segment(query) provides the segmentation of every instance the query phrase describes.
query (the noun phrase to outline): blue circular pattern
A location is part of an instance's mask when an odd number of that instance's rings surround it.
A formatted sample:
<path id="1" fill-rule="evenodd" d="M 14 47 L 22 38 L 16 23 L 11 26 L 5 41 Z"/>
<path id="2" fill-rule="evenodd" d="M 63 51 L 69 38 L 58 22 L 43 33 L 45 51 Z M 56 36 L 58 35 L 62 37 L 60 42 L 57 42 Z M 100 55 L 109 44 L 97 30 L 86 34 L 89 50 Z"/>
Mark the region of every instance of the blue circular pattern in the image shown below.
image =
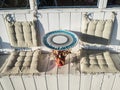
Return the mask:
<path id="1" fill-rule="evenodd" d="M 66 30 L 57 30 L 57 31 L 53 31 L 48 33 L 43 37 L 43 42 L 46 47 L 50 48 L 50 49 L 54 49 L 54 50 L 66 50 L 66 49 L 69 49 L 76 45 L 78 41 L 78 38 L 77 35 L 72 32 Z M 68 42 L 66 42 L 65 44 L 61 44 L 59 45 L 54 43 L 52 40 L 53 38 L 52 37 L 53 37 L 57 35 L 59 36 L 59 35 L 63 35 L 66 36 L 68 38 Z M 51 40 L 49 40 L 49 37 L 51 37 L 51 38 L 50 38 Z M 51 37 L 51 36 L 53 36 Z"/>

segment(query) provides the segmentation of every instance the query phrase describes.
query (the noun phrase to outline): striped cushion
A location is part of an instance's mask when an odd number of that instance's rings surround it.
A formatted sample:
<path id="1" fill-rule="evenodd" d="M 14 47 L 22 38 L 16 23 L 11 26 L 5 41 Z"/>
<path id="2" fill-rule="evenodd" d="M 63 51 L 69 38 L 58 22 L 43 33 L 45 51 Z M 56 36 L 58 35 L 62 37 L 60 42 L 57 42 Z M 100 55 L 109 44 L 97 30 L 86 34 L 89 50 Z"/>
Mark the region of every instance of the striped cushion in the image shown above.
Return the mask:
<path id="1" fill-rule="evenodd" d="M 81 38 L 82 41 L 89 44 L 100 44 L 105 45 L 109 44 L 109 42 L 112 30 L 114 19 L 113 17 L 113 19 L 103 20 L 90 20 L 85 13 L 83 17 L 82 26 L 81 33 L 82 33 L 80 38 Z"/>
<path id="2" fill-rule="evenodd" d="M 83 54 L 80 61 L 81 71 L 81 72 L 90 73 L 98 73 L 103 72 L 107 73 L 114 72 L 118 72 L 118 70 L 117 70 L 115 65 L 111 57 L 111 55 L 109 51 L 105 51 L 93 50 L 83 50 L 82 53 Z"/>
<path id="3" fill-rule="evenodd" d="M 17 22 L 11 23 L 13 22 L 6 22 L 7 26 L 7 29 L 10 40 L 11 45 L 15 47 L 34 47 L 39 45 L 38 31 L 37 28 L 37 21 L 21 22 L 15 21 Z"/>

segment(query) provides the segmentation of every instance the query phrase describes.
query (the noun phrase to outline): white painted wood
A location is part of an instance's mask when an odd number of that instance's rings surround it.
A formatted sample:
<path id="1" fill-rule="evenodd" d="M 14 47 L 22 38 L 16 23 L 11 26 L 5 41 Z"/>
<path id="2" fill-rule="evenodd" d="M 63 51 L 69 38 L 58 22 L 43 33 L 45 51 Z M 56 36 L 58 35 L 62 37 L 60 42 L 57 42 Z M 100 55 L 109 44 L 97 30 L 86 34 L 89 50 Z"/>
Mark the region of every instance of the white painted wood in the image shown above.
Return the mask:
<path id="1" fill-rule="evenodd" d="M 35 83 L 36 81 L 37 90 L 47 90 L 46 86 L 45 75 L 39 75 L 41 76 L 35 75 L 34 74 Z"/>
<path id="2" fill-rule="evenodd" d="M 29 13 L 31 14 L 25 14 L 26 18 L 26 21 L 33 21 L 34 19 L 33 13 Z"/>
<path id="3" fill-rule="evenodd" d="M 4 89 L 5 90 L 14 90 L 14 88 L 8 76 L 3 76 L 1 79 L 1 83 Z"/>
<path id="4" fill-rule="evenodd" d="M 97 19 L 104 20 L 104 16 L 105 12 L 94 12 L 93 15 L 93 19 Z"/>
<path id="5" fill-rule="evenodd" d="M 21 76 L 12 76 L 14 75 L 10 76 L 12 82 L 14 86 L 14 89 L 17 90 L 25 90 L 25 88 L 22 81 Z"/>
<path id="6" fill-rule="evenodd" d="M 102 0 L 104 1 L 103 6 L 104 9 L 105 7 L 106 9 L 107 5 L 108 0 Z"/>
<path id="7" fill-rule="evenodd" d="M 90 90 L 91 86 L 92 79 L 92 75 L 90 74 L 81 74 L 81 81 L 79 82 L 81 82 L 80 86 L 80 90 Z"/>
<path id="8" fill-rule="evenodd" d="M 16 9 L 18 10 L 14 9 L 12 10 L 8 9 L 6 10 L 0 10 L 0 14 L 14 14 L 12 13 L 17 14 L 19 14 L 30 13 L 30 9 Z"/>
<path id="9" fill-rule="evenodd" d="M 78 32 L 80 31 L 81 23 L 81 13 L 71 13 L 71 23 L 70 21 L 71 25 L 70 26 L 70 30 Z"/>
<path id="10" fill-rule="evenodd" d="M 110 12 L 114 12 L 112 11 L 117 12 L 119 12 L 120 10 L 120 8 L 118 7 L 113 7 L 115 8 L 111 7 L 113 8 L 101 8 L 103 9 L 95 8 L 59 8 L 55 9 L 57 8 L 53 9 L 55 8 L 49 9 L 39 9 L 38 12 L 41 13 L 65 13 L 63 12 L 67 13 L 72 12 L 72 13 L 85 12 L 103 12 L 101 11 L 105 12 L 103 11 L 108 12 L 109 11 Z"/>
<path id="11" fill-rule="evenodd" d="M 68 74 L 58 74 L 58 85 L 59 89 L 57 90 L 68 90 Z"/>
<path id="12" fill-rule="evenodd" d="M 69 86 L 69 90 L 79 90 L 80 86 L 80 75 L 79 74 L 75 75 L 76 74 L 72 75 L 71 73 L 70 78 L 69 84 L 70 82 Z"/>
<path id="13" fill-rule="evenodd" d="M 108 19 L 112 19 L 112 12 L 105 12 L 104 19 L 104 20 Z"/>
<path id="14" fill-rule="evenodd" d="M 114 28 L 116 25 L 117 33 L 117 38 L 116 38 L 118 41 L 120 45 L 120 34 L 119 36 L 120 30 L 120 12 L 117 12 L 117 14 L 116 18 L 117 22 L 116 21 Z"/>
<path id="15" fill-rule="evenodd" d="M 2 41 L 2 48 L 11 48 L 9 42 L 9 37 L 8 37 L 6 25 L 4 19 L 4 15 L 0 14 L 0 23 L 1 21 L 0 25 L 1 29 L 0 27 L 0 34 Z"/>
<path id="16" fill-rule="evenodd" d="M 32 10 L 38 9 L 37 8 L 37 0 L 29 0 L 30 8 Z"/>
<path id="17" fill-rule="evenodd" d="M 15 14 L 15 20 L 18 21 L 28 21 L 26 19 L 26 15 L 24 14 Z"/>
<path id="18" fill-rule="evenodd" d="M 98 6 L 97 4 L 98 8 L 106 8 L 107 6 L 107 1 L 109 0 L 98 0 L 98 4 L 97 2 Z"/>
<path id="19" fill-rule="evenodd" d="M 103 78 L 103 74 L 95 74 L 97 75 L 93 75 L 91 85 L 91 89 L 89 90 L 101 90 L 101 85 Z"/>
<path id="20" fill-rule="evenodd" d="M 0 80 L 0 90 L 4 90 L 3 89 L 1 82 L 1 78 Z"/>
<path id="21" fill-rule="evenodd" d="M 114 45 L 120 45 L 120 34 L 119 36 L 120 30 L 120 24 L 119 26 L 120 22 L 120 17 L 119 19 L 120 15 L 120 12 L 117 12 L 116 15 L 113 27 L 113 32 L 111 38 L 111 44 Z M 107 16 L 105 17 L 110 17 L 109 13 L 104 14 Z"/>
<path id="22" fill-rule="evenodd" d="M 36 90 L 37 86 L 36 88 L 36 84 L 32 75 L 24 75 L 22 76 L 23 80 L 23 81 L 25 85 L 26 90 Z"/>
<path id="23" fill-rule="evenodd" d="M 57 75 L 55 74 L 51 75 L 47 74 L 46 76 L 47 82 L 48 90 L 58 90 L 57 81 Z"/>
<path id="24" fill-rule="evenodd" d="M 39 13 L 38 19 L 40 22 L 39 21 L 40 31 L 41 35 L 43 35 L 48 32 L 49 32 L 48 25 L 48 14 L 46 13 Z"/>
<path id="25" fill-rule="evenodd" d="M 0 50 L 2 48 L 2 44 L 1 33 L 0 36 Z"/>
<path id="26" fill-rule="evenodd" d="M 112 90 L 119 90 L 120 88 L 120 74 L 116 74 L 115 82 L 114 82 Z"/>
<path id="27" fill-rule="evenodd" d="M 111 90 L 113 86 L 115 78 L 115 75 L 113 74 L 108 73 L 107 75 L 107 72 L 104 76 L 104 79 L 103 80 L 101 89 L 104 90 Z"/>
<path id="28" fill-rule="evenodd" d="M 70 30 L 70 25 L 71 19 L 70 21 L 71 15 L 70 13 L 60 13 L 60 29 L 66 30 L 64 29 L 69 30 Z"/>
<path id="29" fill-rule="evenodd" d="M 60 26 L 59 21 L 60 23 L 59 18 L 59 13 L 49 13 L 49 29 L 50 31 L 59 30 L 60 28 L 60 27 L 59 24 Z"/>

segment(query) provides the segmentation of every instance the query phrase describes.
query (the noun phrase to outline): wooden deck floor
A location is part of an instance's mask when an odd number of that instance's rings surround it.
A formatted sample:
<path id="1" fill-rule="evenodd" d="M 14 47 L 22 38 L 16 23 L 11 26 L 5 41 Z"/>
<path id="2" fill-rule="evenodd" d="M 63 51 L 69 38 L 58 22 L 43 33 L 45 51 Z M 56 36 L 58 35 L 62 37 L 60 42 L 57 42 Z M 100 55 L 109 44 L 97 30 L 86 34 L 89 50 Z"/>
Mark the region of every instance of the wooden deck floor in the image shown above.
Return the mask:
<path id="1" fill-rule="evenodd" d="M 69 63 L 62 67 L 54 67 L 51 71 L 47 70 L 48 69 L 47 67 L 45 72 L 41 72 L 41 74 L 39 75 L 16 75 L 2 76 L 0 79 L 0 90 L 119 90 L 120 86 L 119 84 L 120 80 L 120 73 L 104 73 L 88 74 L 82 73 L 75 69 L 75 63 Z M 120 58 L 120 54 L 113 53 L 112 55 L 111 53 L 112 58 L 117 59 L 119 59 L 119 61 L 116 62 L 117 68 L 120 70 Z M 3 62 L 3 60 L 8 56 L 6 55 L 0 55 L 0 59 L 2 63 L 0 63 L 1 65 Z M 46 63 L 50 63 L 49 61 Z"/>

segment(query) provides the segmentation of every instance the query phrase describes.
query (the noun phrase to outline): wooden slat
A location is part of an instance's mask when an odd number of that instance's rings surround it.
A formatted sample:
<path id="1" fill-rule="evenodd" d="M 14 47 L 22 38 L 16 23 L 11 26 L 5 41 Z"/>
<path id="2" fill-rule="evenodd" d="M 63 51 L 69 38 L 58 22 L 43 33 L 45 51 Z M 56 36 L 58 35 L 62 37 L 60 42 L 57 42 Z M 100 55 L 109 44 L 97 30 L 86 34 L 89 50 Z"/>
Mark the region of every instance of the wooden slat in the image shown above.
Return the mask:
<path id="1" fill-rule="evenodd" d="M 45 75 L 44 74 L 39 76 L 35 75 L 34 74 L 35 83 L 36 81 L 37 90 L 47 90 L 46 86 Z"/>
<path id="2" fill-rule="evenodd" d="M 112 18 L 111 15 L 112 17 L 112 12 L 105 12 L 104 19 L 112 19 Z"/>
<path id="3" fill-rule="evenodd" d="M 117 69 L 120 70 L 120 57 L 117 55 L 119 54 L 113 53 L 112 52 L 111 57 Z"/>
<path id="4" fill-rule="evenodd" d="M 71 73 L 70 78 L 69 90 L 79 90 L 80 86 L 80 75 L 79 74 L 75 75 L 76 74 L 72 75 Z"/>
<path id="5" fill-rule="evenodd" d="M 25 85 L 26 90 L 36 90 L 37 86 L 36 88 L 36 84 L 34 80 L 33 75 L 22 75 L 22 78 Z"/>
<path id="6" fill-rule="evenodd" d="M 0 23 L 1 21 L 0 25 L 1 29 L 0 27 L 0 34 L 2 41 L 2 48 L 10 48 L 9 39 L 7 32 L 6 24 L 5 23 L 4 19 L 4 15 L 0 14 Z"/>
<path id="7" fill-rule="evenodd" d="M 58 90 L 57 81 L 57 75 L 53 74 L 54 75 L 49 75 L 47 74 L 46 76 L 48 88 L 48 90 Z"/>
<path id="8" fill-rule="evenodd" d="M 108 73 L 107 75 L 107 72 L 104 76 L 104 79 L 103 80 L 101 89 L 104 90 L 111 90 L 113 86 L 115 78 L 115 75 L 113 74 Z"/>
<path id="9" fill-rule="evenodd" d="M 59 90 L 68 90 L 68 75 L 66 75 L 62 74 L 64 75 L 60 74 L 59 73 L 58 78 Z"/>
<path id="10" fill-rule="evenodd" d="M 4 89 L 5 90 L 14 90 L 13 84 L 12 83 L 9 77 L 10 76 L 5 76 L 1 78 L 1 83 Z"/>
<path id="11" fill-rule="evenodd" d="M 119 36 L 120 30 L 120 24 L 119 26 L 120 22 L 120 18 L 118 17 L 120 17 L 120 13 L 118 12 L 115 16 L 115 20 L 113 24 L 113 28 L 111 40 L 111 44 L 114 45 L 119 45 L 120 43 L 120 34 Z M 111 14 L 113 13 L 111 12 L 105 12 L 105 16 L 104 19 L 112 19 Z"/>
<path id="12" fill-rule="evenodd" d="M 48 57 L 48 62 L 46 62 L 47 66 L 45 74 L 45 77 L 48 90 L 58 90 L 57 79 L 57 68 L 56 63 L 54 58 L 51 59 L 51 58 L 53 56 L 49 55 L 50 57 Z"/>
<path id="13" fill-rule="evenodd" d="M 81 22 L 81 13 L 71 13 L 71 24 L 70 28 L 71 26 L 70 30 L 78 32 L 80 32 Z"/>
<path id="14" fill-rule="evenodd" d="M 91 85 L 91 89 L 89 90 L 101 90 L 101 85 L 103 78 L 103 74 L 95 74 L 97 75 L 93 75 Z"/>
<path id="15" fill-rule="evenodd" d="M 65 30 L 63 29 L 70 30 L 70 13 L 60 13 L 60 29 L 62 29 Z"/>
<path id="16" fill-rule="evenodd" d="M 67 64 L 61 67 L 58 67 L 57 72 L 58 76 L 57 74 L 58 86 L 59 90 L 69 90 L 69 64 Z"/>
<path id="17" fill-rule="evenodd" d="M 25 90 L 25 88 L 22 81 L 21 76 L 12 76 L 14 75 L 10 76 L 12 82 L 14 86 L 15 90 Z"/>
<path id="18" fill-rule="evenodd" d="M 120 17 L 119 19 L 120 15 L 120 11 L 119 13 L 118 11 L 116 17 L 117 21 L 114 25 L 114 27 L 118 28 L 117 29 L 117 33 L 116 31 L 117 35 L 116 38 L 118 41 L 120 46 L 120 34 L 119 36 L 120 30 L 120 24 L 119 26 L 120 22 Z"/>
<path id="19" fill-rule="evenodd" d="M 35 19 L 33 14 L 32 13 L 30 14 L 25 14 L 27 22 L 28 21 L 33 21 Z"/>
<path id="20" fill-rule="evenodd" d="M 120 88 L 120 74 L 116 74 L 116 76 L 114 84 L 112 90 L 119 90 Z"/>
<path id="21" fill-rule="evenodd" d="M 104 20 L 104 12 L 94 12 L 93 19 L 97 19 Z"/>
<path id="22" fill-rule="evenodd" d="M 91 86 L 92 79 L 92 75 L 90 74 L 82 74 L 81 77 L 81 83 L 80 90 L 90 90 Z"/>
<path id="23" fill-rule="evenodd" d="M 81 74 L 79 70 L 80 70 L 80 68 L 79 63 L 75 64 L 77 63 L 75 62 L 79 62 L 80 58 L 77 57 L 77 54 L 70 54 L 69 57 L 70 58 L 69 61 L 69 79 L 68 77 L 69 81 L 69 84 L 68 82 L 69 86 L 69 90 L 79 90 L 80 88 L 80 78 Z M 76 67 L 77 66 L 79 67 Z"/>
<path id="24" fill-rule="evenodd" d="M 59 30 L 59 13 L 49 13 L 49 29 L 50 31 Z"/>
<path id="25" fill-rule="evenodd" d="M 40 13 L 38 17 L 39 23 L 38 21 L 39 25 L 40 32 L 41 40 L 45 34 L 49 32 L 48 19 L 48 14 L 46 13 L 41 13 L 41 15 Z"/>
<path id="26" fill-rule="evenodd" d="M 0 80 L 0 90 L 4 90 L 2 85 L 1 82 L 1 78 Z"/>
<path id="27" fill-rule="evenodd" d="M 26 19 L 26 15 L 24 14 L 15 14 L 15 20 L 18 21 L 28 21 Z"/>

